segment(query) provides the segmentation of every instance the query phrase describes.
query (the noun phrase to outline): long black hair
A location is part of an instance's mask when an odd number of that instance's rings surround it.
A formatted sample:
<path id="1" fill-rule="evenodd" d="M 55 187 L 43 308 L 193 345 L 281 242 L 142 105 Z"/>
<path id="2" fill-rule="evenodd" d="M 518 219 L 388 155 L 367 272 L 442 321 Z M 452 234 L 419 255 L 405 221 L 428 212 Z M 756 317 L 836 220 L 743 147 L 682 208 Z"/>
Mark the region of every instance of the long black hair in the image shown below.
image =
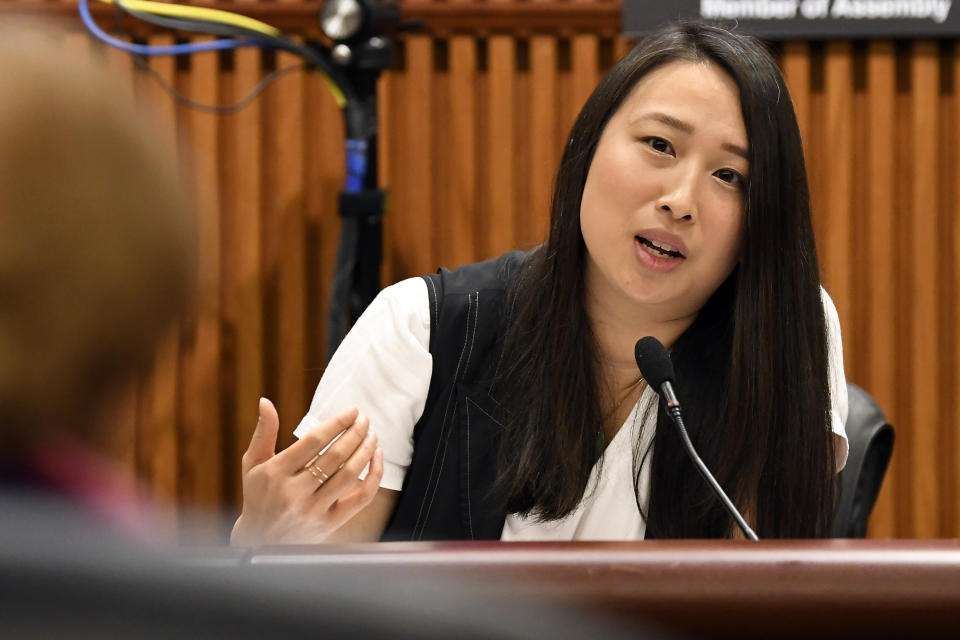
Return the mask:
<path id="1" fill-rule="evenodd" d="M 641 78 L 670 61 L 709 62 L 724 70 L 736 82 L 749 144 L 750 177 L 745 200 L 745 221 L 740 262 L 670 349 L 689 432 L 698 450 L 732 498 L 751 515 L 762 537 L 809 537 L 827 534 L 833 503 L 833 452 L 830 431 L 826 330 L 800 134 L 788 91 L 773 57 L 754 39 L 701 23 L 674 23 L 643 40 L 604 77 L 581 111 L 570 133 L 556 180 L 548 241 L 534 252 L 513 291 L 505 338 L 505 359 L 497 382 L 505 417 L 497 483 L 506 511 L 553 519 L 567 515 L 583 497 L 596 456 L 596 438 L 602 424 L 596 342 L 584 307 L 586 250 L 580 229 L 580 206 L 586 178 L 598 142 L 609 119 Z M 732 522 L 687 458 L 666 414 L 660 409 L 652 458 L 650 506 L 646 514 L 648 537 L 724 537 L 732 534 Z M 645 454 L 635 450 L 634 467 L 638 478 Z"/>

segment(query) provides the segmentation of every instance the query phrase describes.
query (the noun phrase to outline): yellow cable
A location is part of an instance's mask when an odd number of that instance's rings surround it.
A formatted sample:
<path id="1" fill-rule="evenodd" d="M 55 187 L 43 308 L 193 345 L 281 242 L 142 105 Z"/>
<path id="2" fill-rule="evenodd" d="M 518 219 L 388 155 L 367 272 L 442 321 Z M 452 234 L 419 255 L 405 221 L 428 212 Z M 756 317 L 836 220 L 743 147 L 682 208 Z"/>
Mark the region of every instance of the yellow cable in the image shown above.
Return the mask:
<path id="1" fill-rule="evenodd" d="M 322 80 L 327 86 L 333 97 L 339 109 L 344 109 L 347 103 L 346 98 L 337 84 L 327 74 L 317 67 L 316 72 L 320 74 Z"/>
<path id="2" fill-rule="evenodd" d="M 226 11 L 204 7 L 188 6 L 148 0 L 121 0 L 123 6 L 132 10 L 151 14 L 204 20 L 244 28 L 271 36 L 278 36 L 282 35 L 281 31 L 270 25 L 246 16 Z M 107 4 L 114 4 L 116 0 L 98 0 Z"/>

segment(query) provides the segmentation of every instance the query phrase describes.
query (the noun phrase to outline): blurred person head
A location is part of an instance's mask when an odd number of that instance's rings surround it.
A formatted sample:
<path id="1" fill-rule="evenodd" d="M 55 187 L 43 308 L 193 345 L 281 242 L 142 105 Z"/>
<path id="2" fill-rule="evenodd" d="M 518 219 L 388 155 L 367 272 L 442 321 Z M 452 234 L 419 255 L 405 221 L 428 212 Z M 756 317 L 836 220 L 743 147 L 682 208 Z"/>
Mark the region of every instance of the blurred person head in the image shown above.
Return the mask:
<path id="1" fill-rule="evenodd" d="M 192 219 L 179 183 L 171 142 L 157 135 L 157 127 L 137 109 L 119 83 L 129 78 L 111 78 L 91 61 L 59 50 L 48 29 L 15 24 L 0 30 L 0 215 L 0 441 L 8 455 L 38 445 L 53 432 L 68 433 L 83 442 L 97 444 L 104 439 L 97 419 L 113 398 L 148 363 L 157 338 L 182 309 L 192 290 L 193 238 Z"/>

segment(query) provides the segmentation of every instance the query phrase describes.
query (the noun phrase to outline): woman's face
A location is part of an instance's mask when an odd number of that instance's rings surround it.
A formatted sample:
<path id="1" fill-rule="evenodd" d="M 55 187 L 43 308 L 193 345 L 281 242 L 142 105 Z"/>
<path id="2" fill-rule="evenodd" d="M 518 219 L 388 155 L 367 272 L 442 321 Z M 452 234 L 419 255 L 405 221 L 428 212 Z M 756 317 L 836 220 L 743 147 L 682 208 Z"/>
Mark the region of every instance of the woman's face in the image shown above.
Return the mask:
<path id="1" fill-rule="evenodd" d="M 601 136 L 587 176 L 581 204 L 580 226 L 588 253 L 586 276 L 587 290 L 594 299 L 643 308 L 650 320 L 667 321 L 694 316 L 732 270 L 739 258 L 749 166 L 747 158 L 748 141 L 740 105 L 738 88 L 732 78 L 713 64 L 676 61 L 660 66 L 640 80 L 607 124 Z"/>

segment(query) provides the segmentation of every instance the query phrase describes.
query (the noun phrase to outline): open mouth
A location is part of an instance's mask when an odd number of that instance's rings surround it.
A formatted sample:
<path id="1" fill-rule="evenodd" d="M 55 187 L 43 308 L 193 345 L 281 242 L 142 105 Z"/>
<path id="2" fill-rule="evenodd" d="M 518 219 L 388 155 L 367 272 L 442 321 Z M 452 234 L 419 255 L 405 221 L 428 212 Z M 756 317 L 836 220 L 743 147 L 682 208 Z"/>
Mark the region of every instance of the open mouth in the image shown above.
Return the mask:
<path id="1" fill-rule="evenodd" d="M 666 243 L 658 242 L 639 236 L 634 237 L 648 253 L 653 256 L 658 258 L 675 259 L 679 259 L 684 258 L 684 255 L 674 247 Z"/>

